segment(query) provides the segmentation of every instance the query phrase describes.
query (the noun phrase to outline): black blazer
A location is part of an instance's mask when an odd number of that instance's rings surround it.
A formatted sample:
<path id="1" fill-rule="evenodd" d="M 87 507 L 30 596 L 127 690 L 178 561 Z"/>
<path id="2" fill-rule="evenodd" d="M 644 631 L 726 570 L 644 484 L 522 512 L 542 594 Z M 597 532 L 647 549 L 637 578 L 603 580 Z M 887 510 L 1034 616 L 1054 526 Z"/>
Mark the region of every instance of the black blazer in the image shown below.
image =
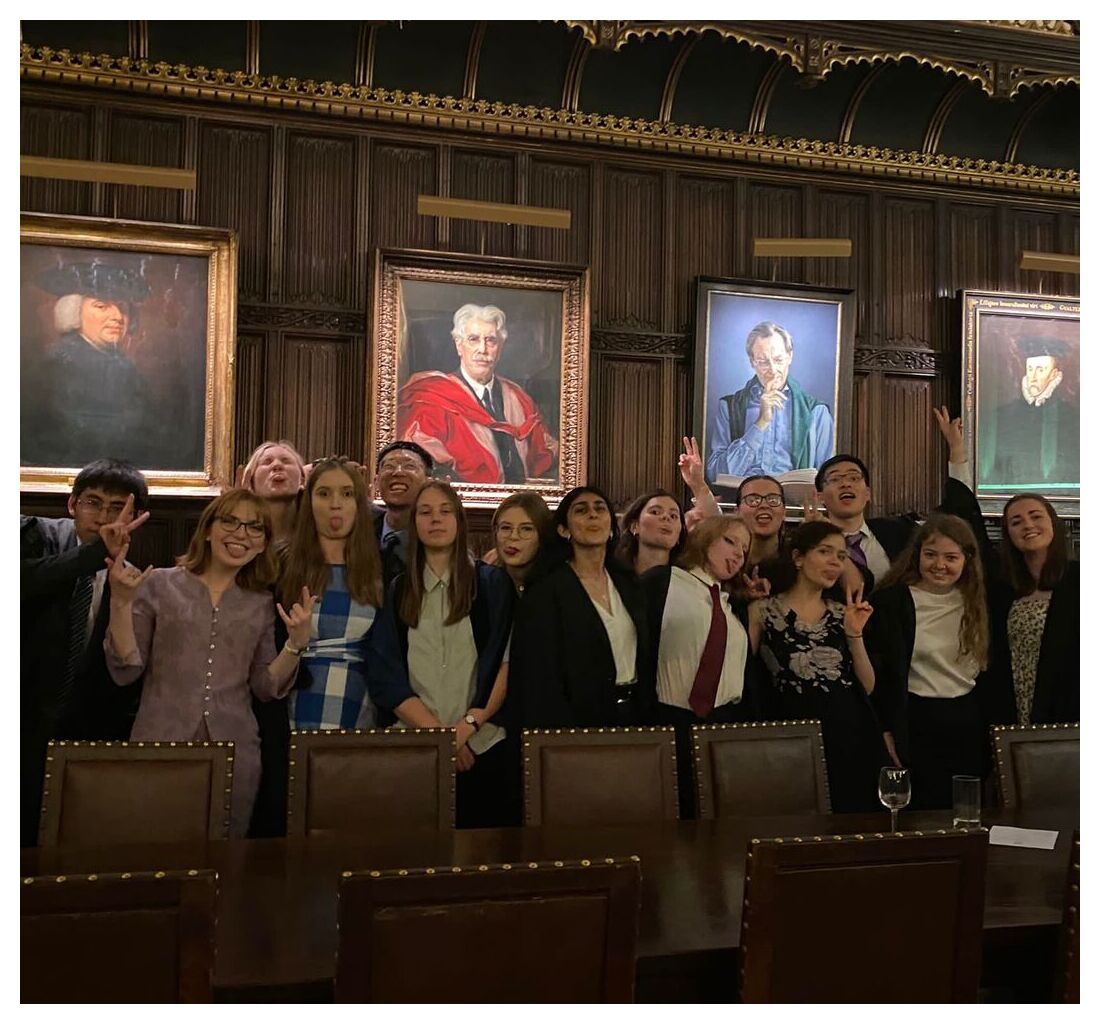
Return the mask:
<path id="1" fill-rule="evenodd" d="M 382 533 L 385 516 L 385 511 L 372 506 L 371 510 L 372 518 L 372 523 L 382 559 L 383 584 L 385 591 L 389 589 L 391 583 L 397 576 L 405 572 L 407 561 L 407 531 L 398 531 L 397 541 L 387 550 L 382 549 Z"/>
<path id="2" fill-rule="evenodd" d="M 612 726 L 616 673 L 612 650 L 601 618 L 572 568 L 563 563 L 525 590 L 524 597 L 516 606 L 511 654 L 513 712 L 522 727 L 536 728 Z M 607 569 L 637 632 L 636 664 L 639 684 L 639 720 L 652 722 L 656 702 L 649 624 L 644 593 L 634 574 L 609 563 Z"/>

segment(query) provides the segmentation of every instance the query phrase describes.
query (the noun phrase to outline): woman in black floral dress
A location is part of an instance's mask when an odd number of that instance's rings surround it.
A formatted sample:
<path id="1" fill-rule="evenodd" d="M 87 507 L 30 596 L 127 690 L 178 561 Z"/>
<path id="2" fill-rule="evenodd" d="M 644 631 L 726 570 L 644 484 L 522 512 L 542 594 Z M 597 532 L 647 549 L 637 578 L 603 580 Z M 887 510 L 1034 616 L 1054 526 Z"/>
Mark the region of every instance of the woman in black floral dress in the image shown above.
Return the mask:
<path id="1" fill-rule="evenodd" d="M 780 719 L 816 718 L 821 720 L 832 807 L 835 812 L 868 811 L 878 809 L 877 786 L 879 768 L 891 763 L 878 722 L 867 695 L 874 689 L 874 673 L 861 636 L 872 610 L 859 591 L 849 592 L 846 606 L 822 596 L 841 577 L 848 552 L 842 530 L 825 521 L 803 523 L 794 534 L 776 594 L 753 604 L 750 609 L 750 641 L 767 671 L 763 705 L 769 717 Z"/>

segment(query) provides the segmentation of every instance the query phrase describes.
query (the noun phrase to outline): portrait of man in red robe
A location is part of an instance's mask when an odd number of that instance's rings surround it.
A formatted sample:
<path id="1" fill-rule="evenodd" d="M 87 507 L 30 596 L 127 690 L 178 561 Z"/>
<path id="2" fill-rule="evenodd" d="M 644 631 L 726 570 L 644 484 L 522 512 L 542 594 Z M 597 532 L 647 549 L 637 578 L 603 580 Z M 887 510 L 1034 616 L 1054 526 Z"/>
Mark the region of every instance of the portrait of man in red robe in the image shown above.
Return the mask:
<path id="1" fill-rule="evenodd" d="M 397 411 L 397 438 L 417 442 L 431 454 L 441 473 L 461 482 L 517 484 L 555 476 L 559 444 L 546 425 L 535 401 L 520 385 L 496 373 L 496 368 L 507 339 L 506 315 L 498 306 L 466 303 L 454 312 L 452 333 L 459 365 L 454 373 L 430 370 L 413 373 L 399 391 Z"/>

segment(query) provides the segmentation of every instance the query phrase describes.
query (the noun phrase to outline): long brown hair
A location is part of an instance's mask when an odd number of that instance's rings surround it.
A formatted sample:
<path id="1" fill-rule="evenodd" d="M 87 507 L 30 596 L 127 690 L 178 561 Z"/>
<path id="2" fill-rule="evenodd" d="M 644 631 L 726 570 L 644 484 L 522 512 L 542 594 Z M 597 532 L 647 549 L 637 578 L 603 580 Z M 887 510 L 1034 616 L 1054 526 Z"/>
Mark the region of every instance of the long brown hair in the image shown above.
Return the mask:
<path id="1" fill-rule="evenodd" d="M 965 561 L 963 570 L 955 586 L 963 596 L 963 613 L 960 626 L 958 651 L 960 656 L 971 656 L 977 663 L 980 670 L 988 665 L 990 639 L 983 568 L 975 535 L 967 522 L 954 515 L 934 513 L 920 526 L 909 543 L 877 586 L 876 591 L 896 584 L 910 586 L 920 582 L 920 555 L 922 547 L 934 536 L 939 535 L 957 544 L 963 553 Z"/>
<path id="2" fill-rule="evenodd" d="M 533 491 L 515 492 L 503 499 L 494 512 L 492 518 L 493 540 L 495 545 L 496 526 L 501 515 L 513 508 L 520 508 L 527 514 L 536 528 L 538 534 L 540 548 L 555 539 L 555 533 L 553 516 L 541 495 Z"/>
<path id="3" fill-rule="evenodd" d="M 383 596 L 381 558 L 371 519 L 371 504 L 364 480 L 355 463 L 343 457 L 334 456 L 318 460 L 314 465 L 307 481 L 291 538 L 285 552 L 279 590 L 281 600 L 286 607 L 298 600 L 303 586 L 307 587 L 312 595 L 320 597 L 328 583 L 330 570 L 323 554 L 312 508 L 313 494 L 322 475 L 331 470 L 341 470 L 351 479 L 356 504 L 355 523 L 345 542 L 345 568 L 347 588 L 354 600 L 360 604 L 381 607 Z"/>
<path id="4" fill-rule="evenodd" d="M 450 553 L 450 577 L 447 588 L 448 612 L 444 625 L 450 625 L 458 622 L 470 614 L 476 590 L 476 574 L 468 553 L 468 529 L 466 516 L 458 494 L 447 482 L 432 479 L 427 481 L 419 488 L 412 504 L 412 516 L 408 532 L 408 566 L 403 593 L 398 611 L 402 621 L 410 628 L 418 627 L 424 594 L 423 574 L 426 563 L 426 549 L 419 537 L 416 526 L 416 511 L 420 500 L 428 490 L 435 489 L 444 495 L 452 505 L 456 521 L 456 537 Z"/>
<path id="5" fill-rule="evenodd" d="M 669 553 L 669 562 L 674 563 L 684 547 L 688 532 L 685 524 L 683 507 L 677 498 L 665 489 L 657 488 L 641 495 L 632 502 L 622 514 L 620 522 L 620 534 L 615 553 L 615 557 L 622 567 L 634 571 L 635 563 L 639 551 L 640 541 L 638 536 L 632 532 L 631 527 L 638 522 L 647 504 L 652 500 L 659 497 L 668 498 L 674 502 L 678 511 L 681 530 L 676 542 Z"/>
<path id="6" fill-rule="evenodd" d="M 273 526 L 268 502 L 245 488 L 233 488 L 214 499 L 203 510 L 186 552 L 177 559 L 177 565 L 197 575 L 201 575 L 208 567 L 212 558 L 208 537 L 216 518 L 230 514 L 242 503 L 251 503 L 256 509 L 265 531 L 265 548 L 260 554 L 237 572 L 235 582 L 242 589 L 252 591 L 265 591 L 274 583 L 278 575 L 278 564 L 272 545 Z"/>
<path id="7" fill-rule="evenodd" d="M 1012 497 L 1003 508 L 1001 524 L 1002 529 L 1001 556 L 1004 572 L 1017 595 L 1025 596 L 1037 590 L 1051 590 L 1062 580 L 1068 559 L 1065 525 L 1049 501 L 1041 495 L 1021 493 Z M 1038 581 L 1034 579 L 1021 551 L 1010 541 L 1008 531 L 1009 511 L 1013 504 L 1028 498 L 1038 501 L 1042 505 L 1051 521 L 1053 537 L 1045 558 Z"/>

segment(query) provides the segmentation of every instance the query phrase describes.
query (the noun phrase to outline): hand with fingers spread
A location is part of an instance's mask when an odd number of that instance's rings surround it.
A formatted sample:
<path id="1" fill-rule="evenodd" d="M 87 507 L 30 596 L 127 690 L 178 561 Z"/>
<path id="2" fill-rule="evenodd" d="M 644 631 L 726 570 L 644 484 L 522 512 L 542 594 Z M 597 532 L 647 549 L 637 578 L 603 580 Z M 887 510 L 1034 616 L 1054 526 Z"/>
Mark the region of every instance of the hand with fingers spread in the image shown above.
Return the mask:
<path id="1" fill-rule="evenodd" d="M 700 456 L 696 437 L 682 437 L 684 451 L 678 458 L 679 471 L 684 482 L 693 493 L 697 490 L 705 486 L 703 464 Z"/>
<path id="2" fill-rule="evenodd" d="M 952 419 L 946 406 L 931 408 L 941 434 L 949 447 L 949 461 L 956 464 L 967 461 L 961 416 Z"/>
<path id="3" fill-rule="evenodd" d="M 153 572 L 154 567 L 150 565 L 143 572 L 125 561 L 128 544 L 124 544 L 114 558 L 109 557 L 104 560 L 109 569 L 108 578 L 111 590 L 111 600 L 114 605 L 131 605 L 138 589 Z"/>
<path id="4" fill-rule="evenodd" d="M 863 585 L 853 588 L 850 584 L 846 589 L 847 597 L 843 621 L 844 631 L 849 640 L 861 638 L 866 624 L 872 613 L 873 609 L 871 604 L 863 599 Z"/>
<path id="5" fill-rule="evenodd" d="M 825 516 L 820 510 L 818 506 L 821 500 L 821 495 L 814 490 L 812 498 L 806 498 L 803 503 L 803 523 L 824 520 Z"/>
<path id="6" fill-rule="evenodd" d="M 125 557 L 124 550 L 128 548 L 130 535 L 148 520 L 150 514 L 147 510 L 135 518 L 133 514 L 134 504 L 134 495 L 130 494 L 116 519 L 99 527 L 99 534 L 104 543 L 111 558 L 117 560 Z"/>
<path id="7" fill-rule="evenodd" d="M 750 601 L 762 599 L 768 597 L 771 592 L 771 584 L 768 579 L 759 576 L 759 566 L 754 566 L 751 575 L 742 572 L 741 578 L 745 587 L 746 595 Z"/>
<path id="8" fill-rule="evenodd" d="M 276 604 L 277 610 L 287 629 L 290 642 L 298 649 L 304 648 L 308 645 L 312 628 L 312 616 L 314 608 L 319 598 L 310 594 L 308 588 L 303 586 L 301 593 L 300 601 L 294 603 L 288 614 L 280 602 Z"/>

